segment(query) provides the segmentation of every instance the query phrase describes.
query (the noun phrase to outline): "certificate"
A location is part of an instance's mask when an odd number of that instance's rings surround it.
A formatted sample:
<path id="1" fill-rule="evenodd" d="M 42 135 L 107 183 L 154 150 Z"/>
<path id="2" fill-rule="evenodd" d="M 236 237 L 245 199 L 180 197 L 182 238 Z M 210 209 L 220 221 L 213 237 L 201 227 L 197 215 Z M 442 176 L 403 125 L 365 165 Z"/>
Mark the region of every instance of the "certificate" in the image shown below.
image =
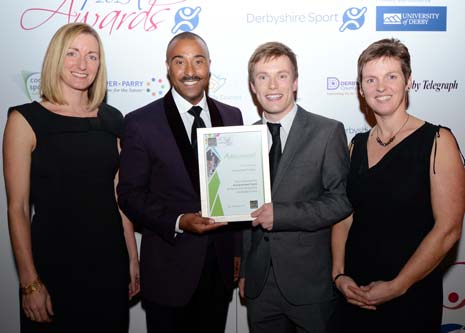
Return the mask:
<path id="1" fill-rule="evenodd" d="M 271 200 L 268 154 L 267 130 L 265 125 L 252 125 L 250 126 L 237 126 L 206 128 L 197 129 L 201 203 L 202 217 L 212 217 L 216 222 L 228 222 L 252 220 L 250 213 Z"/>

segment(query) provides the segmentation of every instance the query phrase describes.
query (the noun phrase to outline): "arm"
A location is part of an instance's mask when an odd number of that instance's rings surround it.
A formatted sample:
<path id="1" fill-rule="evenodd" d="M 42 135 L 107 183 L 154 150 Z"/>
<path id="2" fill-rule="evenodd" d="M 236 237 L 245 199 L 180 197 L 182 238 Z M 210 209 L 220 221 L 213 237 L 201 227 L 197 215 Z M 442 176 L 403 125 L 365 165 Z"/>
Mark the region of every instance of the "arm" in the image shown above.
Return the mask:
<path id="1" fill-rule="evenodd" d="M 371 304 L 380 304 L 403 294 L 415 283 L 422 279 L 434 270 L 452 247 L 460 239 L 465 209 L 465 172 L 454 137 L 449 131 L 441 129 L 440 135 L 437 139 L 436 174 L 432 173 L 434 160 L 432 151 L 430 171 L 431 195 L 432 206 L 435 222 L 433 229 L 427 234 L 414 253 L 399 273 L 395 279 L 386 282 L 380 281 L 373 282 L 365 288 L 367 297 L 371 300 Z"/>
<path id="2" fill-rule="evenodd" d="M 129 292 L 129 297 L 131 298 L 137 294 L 140 290 L 140 283 L 139 260 L 138 253 L 133 224 L 129 220 L 123 212 L 119 209 L 120 216 L 121 215 L 125 241 L 129 256 L 130 279 Z M 117 195 L 116 190 L 119 179 L 119 173 L 117 173 L 115 177 L 115 195 L 117 199 Z M 121 151 L 120 146 L 120 140 L 118 139 L 117 143 L 119 152 Z"/>
<path id="3" fill-rule="evenodd" d="M 18 269 L 21 287 L 29 286 L 39 278 L 33 260 L 31 242 L 29 197 L 30 193 L 30 179 L 31 153 L 35 149 L 36 139 L 33 130 L 21 114 L 16 111 L 12 111 L 8 118 L 4 133 L 3 147 L 4 173 L 6 187 L 8 211 L 8 221 L 12 245 Z M 39 322 L 50 321 L 50 317 L 53 313 L 50 297 L 44 285 L 41 285 L 40 289 L 31 293 L 22 296 L 22 306 L 28 318 Z"/>
<path id="4" fill-rule="evenodd" d="M 333 126 L 332 131 L 328 136 L 325 148 L 322 155 L 321 178 L 321 195 L 317 198 L 305 201 L 291 202 L 275 202 L 262 206 L 263 211 L 259 212 L 263 217 L 263 221 L 258 221 L 259 225 L 265 223 L 264 229 L 278 231 L 314 231 L 328 227 L 348 216 L 351 212 L 351 206 L 346 194 L 346 179 L 349 168 L 349 158 L 346 135 L 342 124 L 338 122 L 337 126 Z M 267 225 L 266 216 L 271 220 L 271 226 Z M 305 175 L 302 175 L 302 181 L 305 181 Z M 252 217 L 258 217 L 253 214 Z"/>
<path id="5" fill-rule="evenodd" d="M 345 248 L 348 235 L 350 229 L 353 221 L 353 217 L 351 214 L 350 216 L 338 223 L 332 226 L 331 242 L 332 256 L 332 263 L 333 261 L 332 270 L 332 276 L 333 280 L 338 274 L 344 274 L 345 254 Z"/>
<path id="6" fill-rule="evenodd" d="M 362 307 L 366 309 L 375 310 L 374 306 L 367 305 L 368 300 L 364 296 L 359 287 L 351 277 L 345 274 L 345 248 L 348 235 L 350 229 L 353 221 L 353 216 L 351 215 L 339 223 L 332 226 L 331 243 L 333 267 L 332 270 L 332 277 L 336 287 L 344 296 L 349 303 Z M 354 293 L 353 289 L 358 291 L 358 293 Z"/>
<path id="7" fill-rule="evenodd" d="M 179 214 L 175 212 L 168 212 L 163 205 L 150 190 L 150 182 L 152 162 L 143 139 L 140 128 L 135 120 L 126 116 L 124 123 L 124 130 L 121 145 L 119 180 L 117 188 L 118 202 L 122 211 L 126 214 L 130 221 L 140 228 L 146 228 L 156 233 L 169 242 L 174 242 L 174 233 L 176 220 Z"/>
<path id="8" fill-rule="evenodd" d="M 180 218 L 179 226 L 182 230 L 187 231 L 202 233 L 225 225 L 227 223 L 216 223 L 211 219 L 203 218 L 196 213 L 190 213 L 198 210 L 198 202 L 188 203 L 184 202 L 183 206 L 185 210 L 183 211 L 173 206 L 170 208 L 155 195 L 150 187 L 152 168 L 155 162 L 147 150 L 146 138 L 142 135 L 143 131 L 139 128 L 137 121 L 132 118 L 126 118 L 124 124 L 124 129 L 120 159 L 119 183 L 117 187 L 118 201 L 121 209 L 134 224 L 156 233 L 166 241 L 172 244 L 175 242 L 175 228 L 178 217 L 183 214 Z M 187 203 L 192 207 L 186 207 Z"/>
<path id="9" fill-rule="evenodd" d="M 131 298 L 140 292 L 140 282 L 139 261 L 138 254 L 133 225 L 120 209 L 120 212 L 122 219 L 125 240 L 129 255 L 130 265 L 130 274 L 129 297 Z"/>

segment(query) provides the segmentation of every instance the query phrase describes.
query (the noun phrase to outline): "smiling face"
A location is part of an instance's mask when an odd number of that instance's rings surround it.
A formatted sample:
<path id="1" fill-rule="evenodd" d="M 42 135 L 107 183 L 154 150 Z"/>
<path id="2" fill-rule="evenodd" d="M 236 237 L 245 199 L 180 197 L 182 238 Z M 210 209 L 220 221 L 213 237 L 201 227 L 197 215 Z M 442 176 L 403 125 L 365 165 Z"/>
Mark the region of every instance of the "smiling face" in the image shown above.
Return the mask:
<path id="1" fill-rule="evenodd" d="M 174 40 L 169 46 L 167 52 L 167 59 L 166 63 L 169 78 L 172 85 L 181 96 L 195 106 L 201 100 L 208 85 L 210 74 L 210 61 L 206 45 L 199 38 L 185 38 Z"/>
<path id="2" fill-rule="evenodd" d="M 360 92 L 365 98 L 367 103 L 374 112 L 379 115 L 389 115 L 394 113 L 399 110 L 404 112 L 406 108 L 407 91 L 411 86 L 411 76 L 407 79 L 404 77 L 401 66 L 401 62 L 397 59 L 392 57 L 382 57 L 368 62 L 363 66 Z"/>
<path id="3" fill-rule="evenodd" d="M 87 91 L 94 81 L 99 69 L 100 64 L 99 51 L 99 45 L 97 39 L 89 33 L 81 33 L 72 41 L 69 47 L 65 52 L 62 72 L 60 77 L 61 81 L 61 85 L 64 92 L 72 90 Z"/>
<path id="4" fill-rule="evenodd" d="M 298 83 L 294 73 L 294 69 L 291 62 L 287 56 L 281 56 L 268 59 L 263 59 L 257 62 L 254 67 L 251 83 L 251 88 L 269 120 L 278 122 L 280 120 L 291 111 L 295 103 L 294 95 L 297 89 Z"/>

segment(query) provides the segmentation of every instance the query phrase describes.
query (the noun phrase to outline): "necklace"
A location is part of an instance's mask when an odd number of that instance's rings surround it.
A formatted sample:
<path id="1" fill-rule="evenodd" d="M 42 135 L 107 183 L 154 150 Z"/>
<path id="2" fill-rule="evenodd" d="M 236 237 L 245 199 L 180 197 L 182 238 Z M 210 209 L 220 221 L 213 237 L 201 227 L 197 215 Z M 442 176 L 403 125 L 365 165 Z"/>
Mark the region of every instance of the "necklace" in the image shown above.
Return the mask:
<path id="1" fill-rule="evenodd" d="M 402 130 L 407 123 L 410 117 L 409 113 L 405 121 L 399 129 L 399 131 L 398 129 L 392 137 L 391 137 L 385 142 L 382 141 L 379 136 L 379 126 L 376 127 L 376 132 L 377 136 L 376 137 L 376 142 L 383 147 L 385 147 L 392 143 L 395 139 L 397 134 Z"/>

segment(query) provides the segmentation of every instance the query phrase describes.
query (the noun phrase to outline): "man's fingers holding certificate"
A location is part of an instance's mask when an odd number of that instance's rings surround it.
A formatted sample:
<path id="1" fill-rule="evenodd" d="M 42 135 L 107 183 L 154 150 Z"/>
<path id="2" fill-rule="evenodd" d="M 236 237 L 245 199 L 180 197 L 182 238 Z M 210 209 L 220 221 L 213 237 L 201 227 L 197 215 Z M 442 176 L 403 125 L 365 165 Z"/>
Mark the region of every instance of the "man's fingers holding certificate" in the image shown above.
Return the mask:
<path id="1" fill-rule="evenodd" d="M 273 216 L 273 204 L 271 203 L 266 203 L 259 208 L 251 213 L 251 217 L 255 219 L 252 222 L 252 226 L 256 226 L 261 225 L 263 229 L 270 231 L 272 230 L 273 226 L 274 217 Z"/>
<path id="2" fill-rule="evenodd" d="M 196 213 L 188 213 L 183 215 L 180 219 L 179 224 L 180 229 L 190 232 L 200 234 L 216 229 L 223 226 L 228 224 L 225 222 L 221 222 L 215 223 L 214 219 L 208 218 L 203 218 L 200 214 Z"/>

